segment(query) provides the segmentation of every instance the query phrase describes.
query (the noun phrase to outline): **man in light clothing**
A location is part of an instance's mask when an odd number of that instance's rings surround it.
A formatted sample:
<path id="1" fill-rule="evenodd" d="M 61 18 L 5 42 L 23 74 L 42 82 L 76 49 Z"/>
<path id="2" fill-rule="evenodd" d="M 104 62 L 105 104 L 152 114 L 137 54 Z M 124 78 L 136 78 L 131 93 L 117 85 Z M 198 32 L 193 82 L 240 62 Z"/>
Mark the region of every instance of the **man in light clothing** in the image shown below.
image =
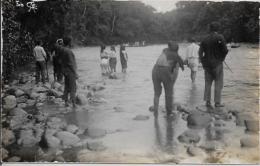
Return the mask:
<path id="1" fill-rule="evenodd" d="M 36 45 L 34 49 L 33 50 L 33 54 L 35 58 L 36 62 L 36 84 L 38 84 L 40 80 L 40 76 L 41 78 L 41 79 L 44 85 L 45 81 L 45 63 L 46 57 L 47 59 L 46 53 L 41 45 L 41 42 L 40 41 L 36 41 Z"/>
<path id="2" fill-rule="evenodd" d="M 199 46 L 196 44 L 194 39 L 192 38 L 193 39 L 188 39 L 190 40 L 188 41 L 192 43 L 187 47 L 186 52 L 186 58 L 185 60 L 187 64 L 191 71 L 191 79 L 193 83 L 195 83 L 196 75 L 196 74 L 198 70 L 199 60 L 199 56 L 198 54 L 199 50 Z"/>

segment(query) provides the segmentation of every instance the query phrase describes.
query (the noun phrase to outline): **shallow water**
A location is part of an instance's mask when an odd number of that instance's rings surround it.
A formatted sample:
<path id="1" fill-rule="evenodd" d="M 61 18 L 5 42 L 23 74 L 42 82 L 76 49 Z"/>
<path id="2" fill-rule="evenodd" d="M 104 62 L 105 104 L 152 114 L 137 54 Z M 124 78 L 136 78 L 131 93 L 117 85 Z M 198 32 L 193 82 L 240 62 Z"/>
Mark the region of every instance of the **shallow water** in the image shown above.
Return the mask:
<path id="1" fill-rule="evenodd" d="M 152 105 L 153 97 L 153 88 L 151 76 L 152 68 L 157 58 L 162 50 L 167 45 L 154 45 L 143 47 L 126 47 L 129 58 L 127 73 L 126 75 L 121 74 L 121 66 L 118 56 L 117 71 L 120 78 L 116 80 L 106 78 L 101 76 L 99 53 L 99 47 L 95 47 L 77 48 L 73 50 L 75 54 L 78 65 L 78 72 L 80 77 L 79 82 L 86 84 L 101 82 L 105 83 L 105 90 L 96 93 L 99 97 L 103 98 L 106 102 L 101 104 L 87 106 L 89 111 L 85 111 L 73 112 L 66 115 L 67 122 L 77 124 L 81 129 L 92 128 L 99 128 L 107 130 L 107 136 L 89 141 L 102 141 L 107 149 L 103 152 L 96 153 L 96 157 L 87 156 L 80 161 L 107 162 L 143 162 L 147 163 L 168 162 L 168 155 L 173 154 L 180 157 L 186 162 L 201 162 L 187 156 L 186 151 L 184 146 L 176 147 L 177 138 L 181 133 L 187 129 L 186 122 L 176 115 L 175 121 L 167 122 L 164 117 L 164 113 L 160 112 L 160 116 L 158 121 L 154 120 L 153 114 L 148 111 L 148 107 Z M 259 89 L 258 70 L 259 68 L 258 49 L 253 49 L 248 45 L 243 45 L 239 48 L 231 49 L 226 59 L 226 63 L 231 67 L 232 73 L 225 65 L 224 72 L 224 87 L 222 95 L 223 103 L 230 105 L 236 109 L 243 109 L 250 112 L 258 112 L 258 95 Z M 193 107 L 203 104 L 204 76 L 203 70 L 200 66 L 197 76 L 196 85 L 192 84 L 190 78 L 190 70 L 186 67 L 184 73 L 179 69 L 179 75 L 174 88 L 174 102 L 187 104 Z M 149 116 L 149 120 L 140 121 L 132 120 L 135 116 L 139 114 Z M 232 134 L 235 138 L 244 133 L 244 127 L 234 129 Z M 188 44 L 180 44 L 179 54 L 184 57 L 185 48 Z M 160 99 L 160 105 L 164 108 L 164 92 Z M 234 147 L 238 144 L 240 139 L 236 139 Z M 120 108 L 120 112 L 115 111 L 114 107 Z M 204 130 L 198 130 L 203 136 Z M 174 151 L 177 149 L 180 153 Z"/>

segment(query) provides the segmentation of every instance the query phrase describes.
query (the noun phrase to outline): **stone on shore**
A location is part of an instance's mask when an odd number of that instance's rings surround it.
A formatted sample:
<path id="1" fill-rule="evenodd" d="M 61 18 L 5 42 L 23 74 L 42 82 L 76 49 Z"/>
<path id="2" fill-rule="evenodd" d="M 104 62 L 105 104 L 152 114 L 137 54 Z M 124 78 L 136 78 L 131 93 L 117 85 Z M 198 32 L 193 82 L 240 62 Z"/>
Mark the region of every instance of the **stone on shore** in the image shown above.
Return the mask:
<path id="1" fill-rule="evenodd" d="M 30 95 L 30 98 L 32 99 L 36 99 L 41 95 L 39 93 L 32 91 Z"/>
<path id="2" fill-rule="evenodd" d="M 20 145 L 24 147 L 32 147 L 36 145 L 40 140 L 35 137 L 34 134 L 33 130 L 29 129 L 25 130 L 21 130 L 20 132 L 20 136 L 18 142 L 17 140 L 18 144 L 19 145 Z"/>
<path id="3" fill-rule="evenodd" d="M 61 131 L 56 134 L 57 138 L 59 138 L 61 141 L 63 146 L 73 146 L 77 144 L 80 140 L 78 136 L 69 132 L 65 131 Z"/>
<path id="4" fill-rule="evenodd" d="M 106 130 L 102 129 L 94 128 L 90 128 L 86 130 L 87 135 L 91 138 L 93 139 L 98 138 L 104 137 L 106 134 Z"/>
<path id="5" fill-rule="evenodd" d="M 87 144 L 87 148 L 92 151 L 102 151 L 106 149 L 106 148 L 103 144 L 102 142 L 91 142 Z"/>
<path id="6" fill-rule="evenodd" d="M 240 140 L 241 147 L 254 148 L 260 147 L 259 146 L 259 144 L 258 137 L 252 136 L 248 136 L 243 138 Z"/>
<path id="7" fill-rule="evenodd" d="M 78 95 L 77 93 L 76 99 L 76 103 L 80 105 L 86 105 L 88 102 L 88 100 L 84 94 L 80 93 Z"/>
<path id="8" fill-rule="evenodd" d="M 56 117 L 51 117 L 53 118 L 49 118 L 47 122 L 47 126 L 49 129 L 53 129 L 58 131 L 66 129 L 67 124 L 66 123 L 66 122 L 61 119 Z"/>
<path id="9" fill-rule="evenodd" d="M 72 125 L 68 125 L 66 129 L 67 131 L 73 134 L 75 134 L 79 129 L 76 125 L 70 124 Z"/>
<path id="10" fill-rule="evenodd" d="M 200 137 L 196 131 L 188 130 L 186 131 L 179 136 L 178 135 L 178 140 L 183 143 L 189 144 L 194 143 L 198 143 L 200 141 Z"/>
<path id="11" fill-rule="evenodd" d="M 192 156 L 203 156 L 204 154 L 203 150 L 197 147 L 189 146 L 187 149 L 187 153 Z"/>
<path id="12" fill-rule="evenodd" d="M 32 91 L 33 92 L 39 93 L 43 93 L 48 91 L 48 88 L 47 88 L 43 86 L 37 86 L 33 88 Z"/>
<path id="13" fill-rule="evenodd" d="M 27 100 L 26 104 L 29 106 L 32 106 L 36 104 L 36 100 L 32 100 L 31 99 Z"/>
<path id="14" fill-rule="evenodd" d="M 15 108 L 17 104 L 16 97 L 12 95 L 8 95 L 10 96 L 6 96 L 4 99 L 4 103 L 3 108 L 6 109 L 11 109 Z"/>
<path id="15" fill-rule="evenodd" d="M 209 114 L 201 112 L 195 111 L 197 112 L 194 112 L 188 115 L 187 120 L 188 127 L 193 128 L 199 128 L 197 129 L 207 127 L 211 121 L 211 116 Z"/>
<path id="16" fill-rule="evenodd" d="M 138 115 L 132 119 L 134 120 L 141 121 L 148 120 L 149 118 L 149 116 L 143 115 Z"/>
<path id="17" fill-rule="evenodd" d="M 14 134 L 13 131 L 6 128 L 3 128 L 2 131 L 2 142 L 4 146 L 7 146 L 12 144 L 15 143 L 16 139 Z"/>
<path id="18" fill-rule="evenodd" d="M 50 134 L 45 134 L 45 139 L 48 147 L 51 148 L 59 148 L 61 143 L 60 139 L 59 139 L 56 137 Z"/>
<path id="19" fill-rule="evenodd" d="M 18 97 L 19 97 L 25 94 L 25 92 L 19 89 L 18 88 L 15 92 L 15 96 Z"/>

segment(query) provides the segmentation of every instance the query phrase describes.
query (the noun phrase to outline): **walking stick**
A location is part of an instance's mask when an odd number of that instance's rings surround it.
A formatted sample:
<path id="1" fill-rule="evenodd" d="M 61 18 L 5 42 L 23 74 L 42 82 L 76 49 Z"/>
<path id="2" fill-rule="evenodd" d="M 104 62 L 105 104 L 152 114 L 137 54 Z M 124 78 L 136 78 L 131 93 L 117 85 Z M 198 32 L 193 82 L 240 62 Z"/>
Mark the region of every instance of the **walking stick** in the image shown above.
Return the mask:
<path id="1" fill-rule="evenodd" d="M 225 61 L 224 62 L 224 63 L 231 73 L 233 73 L 233 72 L 230 67 L 229 67 Z"/>
<path id="2" fill-rule="evenodd" d="M 48 71 L 48 67 L 47 63 L 48 63 L 47 59 L 45 59 L 46 70 L 47 76 L 47 80 L 49 83 L 49 76 Z"/>

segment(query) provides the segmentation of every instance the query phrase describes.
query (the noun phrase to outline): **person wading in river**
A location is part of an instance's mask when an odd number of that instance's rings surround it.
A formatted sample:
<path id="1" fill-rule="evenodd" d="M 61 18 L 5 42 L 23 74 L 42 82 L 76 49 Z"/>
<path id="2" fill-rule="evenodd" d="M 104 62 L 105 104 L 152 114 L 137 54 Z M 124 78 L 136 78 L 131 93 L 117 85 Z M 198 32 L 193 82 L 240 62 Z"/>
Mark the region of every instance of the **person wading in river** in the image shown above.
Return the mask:
<path id="1" fill-rule="evenodd" d="M 191 77 L 190 75 L 193 84 L 194 82 L 195 84 L 196 74 L 198 70 L 199 60 L 198 50 L 199 52 L 199 46 L 195 43 L 195 39 L 191 38 L 192 39 L 188 39 L 190 40 L 188 41 L 192 43 L 187 47 L 186 52 L 186 60 L 185 58 L 186 63 L 190 69 L 191 71 Z"/>
<path id="2" fill-rule="evenodd" d="M 43 47 L 41 45 L 41 41 L 36 41 L 36 45 L 33 50 L 33 54 L 35 58 L 36 62 L 36 84 L 38 84 L 40 80 L 40 76 L 42 81 L 43 85 L 45 82 L 45 61 L 47 60 L 47 56 L 45 51 Z"/>
<path id="3" fill-rule="evenodd" d="M 122 68 L 122 72 L 125 73 L 126 73 L 127 65 L 128 57 L 127 53 L 125 49 L 125 46 L 121 45 L 120 48 L 120 59 Z"/>
<path id="4" fill-rule="evenodd" d="M 111 73 L 112 73 L 116 72 L 116 68 L 117 60 L 115 46 L 111 46 L 111 50 L 109 54 L 109 62 Z"/>
<path id="5" fill-rule="evenodd" d="M 106 47 L 105 45 L 101 45 L 100 55 L 101 61 L 101 65 L 100 63 L 102 74 L 102 75 L 106 75 L 109 74 L 110 71 L 109 66 L 109 56 L 107 50 L 106 52 Z"/>
<path id="6" fill-rule="evenodd" d="M 55 45 L 57 49 L 60 54 L 60 56 L 62 64 L 62 71 L 64 75 L 65 79 L 65 83 L 63 99 L 65 100 L 65 106 L 69 106 L 68 101 L 68 96 L 70 93 L 70 98 L 72 102 L 74 109 L 76 106 L 76 96 L 75 98 L 76 92 L 76 79 L 78 79 L 77 68 L 75 56 L 73 52 L 72 52 L 70 48 L 71 46 L 71 38 L 67 37 L 66 36 L 63 40 L 63 42 L 64 46 L 60 46 L 56 41 L 56 45 Z"/>
<path id="7" fill-rule="evenodd" d="M 224 78 L 223 69 L 223 62 L 228 52 L 228 50 L 226 46 L 226 42 L 223 36 L 217 32 L 220 26 L 218 22 L 214 22 L 209 25 L 210 30 L 210 34 L 201 42 L 199 52 L 199 57 L 205 72 L 205 82 L 204 99 L 206 102 L 206 106 L 212 108 L 211 101 L 211 87 L 214 80 L 215 84 L 215 88 L 214 95 L 215 107 L 222 107 L 225 105 L 221 104 L 221 94 L 223 86 L 223 76 Z"/>
<path id="8" fill-rule="evenodd" d="M 53 62 L 53 67 L 54 77 L 54 81 L 62 82 L 63 76 L 62 71 L 62 67 L 61 56 L 59 51 L 54 49 L 52 54 Z M 58 39 L 57 41 L 60 46 L 63 46 L 63 41 L 62 39 Z"/>
<path id="9" fill-rule="evenodd" d="M 184 64 L 182 60 L 178 54 L 178 44 L 171 41 L 168 44 L 168 48 L 163 49 L 162 53 L 161 54 L 157 60 L 156 63 L 153 68 L 152 73 L 152 77 L 154 88 L 154 104 L 153 109 L 155 117 L 159 116 L 158 115 L 158 113 L 159 99 L 162 91 L 162 87 L 162 83 L 165 91 L 165 100 L 166 106 L 167 116 L 171 115 L 172 111 L 173 95 L 173 87 L 177 78 L 178 74 L 179 67 L 181 67 L 183 71 L 184 69 Z"/>

